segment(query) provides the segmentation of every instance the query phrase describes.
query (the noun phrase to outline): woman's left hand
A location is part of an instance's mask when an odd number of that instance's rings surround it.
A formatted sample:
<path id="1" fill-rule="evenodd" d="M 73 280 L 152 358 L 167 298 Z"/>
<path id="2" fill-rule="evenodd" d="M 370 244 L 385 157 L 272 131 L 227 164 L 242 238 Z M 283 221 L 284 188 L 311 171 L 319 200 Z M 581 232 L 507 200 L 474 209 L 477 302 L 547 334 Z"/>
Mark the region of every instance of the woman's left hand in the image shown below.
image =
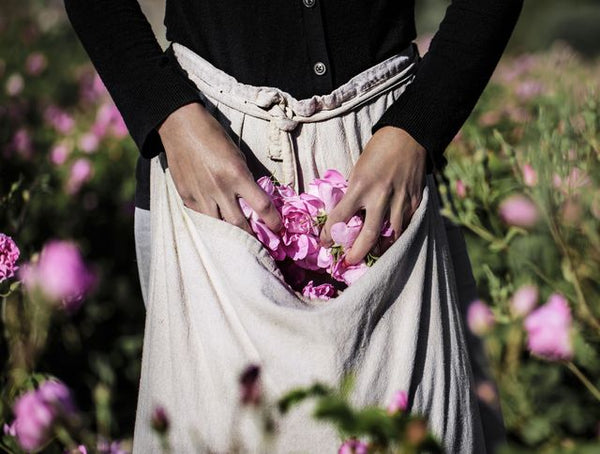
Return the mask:
<path id="1" fill-rule="evenodd" d="M 420 203 L 425 183 L 426 159 L 426 150 L 403 129 L 391 126 L 385 126 L 376 131 L 365 147 L 349 176 L 347 191 L 341 200 L 330 212 L 321 232 L 320 239 L 323 246 L 328 247 L 333 244 L 330 234 L 330 227 L 337 222 L 346 222 L 362 208 L 366 211 L 364 224 L 352 247 L 347 253 L 345 259 L 347 264 L 355 264 L 361 261 L 378 241 L 383 223 L 389 213 L 390 224 L 394 230 L 392 241 L 397 239 L 409 222 Z"/>

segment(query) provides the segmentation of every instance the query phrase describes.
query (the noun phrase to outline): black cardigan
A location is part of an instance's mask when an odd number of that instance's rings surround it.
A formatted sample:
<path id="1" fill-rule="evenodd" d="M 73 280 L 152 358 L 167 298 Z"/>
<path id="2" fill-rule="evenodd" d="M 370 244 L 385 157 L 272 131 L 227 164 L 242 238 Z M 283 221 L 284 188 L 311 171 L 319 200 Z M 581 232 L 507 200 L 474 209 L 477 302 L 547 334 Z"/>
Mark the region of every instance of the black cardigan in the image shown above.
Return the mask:
<path id="1" fill-rule="evenodd" d="M 254 85 L 279 87 L 298 99 L 328 93 L 360 72 L 402 50 L 416 37 L 413 0 L 217 0 L 167 0 L 165 18 L 168 40 L 185 45 L 241 82 Z M 428 169 L 445 167 L 444 150 L 468 117 L 489 80 L 505 48 L 522 8 L 523 0 L 453 0 L 449 5 L 439 28 L 419 65 L 415 79 L 372 127 L 372 133 L 386 124 L 404 129 L 428 151 Z M 140 152 L 136 170 L 136 206 L 149 209 L 149 159 L 164 150 L 156 128 L 173 111 L 189 102 L 201 102 L 197 90 L 170 52 L 163 52 L 136 0 L 64 0 L 66 11 L 73 27 L 122 116 Z M 325 72 L 314 70 L 317 62 L 324 63 Z"/>

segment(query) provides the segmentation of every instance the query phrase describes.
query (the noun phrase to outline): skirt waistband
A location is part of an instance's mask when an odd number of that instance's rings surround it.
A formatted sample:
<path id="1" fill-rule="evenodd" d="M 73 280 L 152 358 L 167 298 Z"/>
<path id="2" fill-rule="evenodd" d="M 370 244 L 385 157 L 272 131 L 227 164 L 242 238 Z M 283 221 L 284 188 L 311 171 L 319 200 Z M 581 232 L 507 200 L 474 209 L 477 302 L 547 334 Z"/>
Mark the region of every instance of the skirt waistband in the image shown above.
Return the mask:
<path id="1" fill-rule="evenodd" d="M 281 119 L 280 129 L 291 130 L 300 122 L 311 122 L 324 120 L 340 114 L 373 97 L 386 89 L 412 78 L 421 59 L 417 45 L 413 42 L 402 51 L 366 69 L 329 93 L 298 100 L 289 93 L 275 87 L 250 85 L 238 81 L 231 75 L 213 65 L 208 61 L 187 47 L 174 41 L 166 51 L 174 55 L 182 69 L 187 73 L 190 80 L 195 83 L 201 92 L 233 108 L 254 116 L 268 120 Z M 291 120 L 288 126 L 286 120 Z"/>

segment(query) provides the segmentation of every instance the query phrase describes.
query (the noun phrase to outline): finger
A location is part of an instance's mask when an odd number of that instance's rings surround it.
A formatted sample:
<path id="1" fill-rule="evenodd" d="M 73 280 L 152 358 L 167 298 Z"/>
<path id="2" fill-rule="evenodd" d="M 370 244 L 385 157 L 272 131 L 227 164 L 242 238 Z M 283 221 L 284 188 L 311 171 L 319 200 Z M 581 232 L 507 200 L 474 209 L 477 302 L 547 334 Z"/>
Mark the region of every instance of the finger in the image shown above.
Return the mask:
<path id="1" fill-rule="evenodd" d="M 319 238 L 320 242 L 323 247 L 330 247 L 333 243 L 330 230 L 333 225 L 338 222 L 347 222 L 358 210 L 362 208 L 359 204 L 357 199 L 350 193 L 347 192 L 338 203 L 330 212 L 327 217 L 326 221 L 321 230 Z"/>
<path id="2" fill-rule="evenodd" d="M 404 221 L 404 229 L 406 229 L 412 218 L 419 206 L 422 198 L 422 192 L 414 194 L 410 196 L 406 214 Z"/>
<path id="3" fill-rule="evenodd" d="M 365 220 L 358 236 L 347 254 L 345 258 L 346 262 L 350 265 L 358 263 L 363 259 L 376 243 L 379 238 L 383 222 L 386 214 L 387 204 L 381 203 L 372 207 L 367 207 Z"/>
<path id="4" fill-rule="evenodd" d="M 403 230 L 406 200 L 403 192 L 393 197 L 393 198 L 390 204 L 390 223 L 394 231 L 392 238 L 395 242 L 401 234 Z"/>
<path id="5" fill-rule="evenodd" d="M 219 207 L 224 220 L 229 223 L 238 227 L 250 234 L 255 235 L 248 221 L 244 215 L 238 202 L 237 198 L 233 197 L 222 203 Z"/>
<path id="6" fill-rule="evenodd" d="M 238 195 L 242 197 L 257 214 L 259 218 L 263 221 L 272 232 L 278 233 L 283 227 L 283 223 L 280 214 L 268 194 L 253 180 L 247 180 L 243 185 Z"/>

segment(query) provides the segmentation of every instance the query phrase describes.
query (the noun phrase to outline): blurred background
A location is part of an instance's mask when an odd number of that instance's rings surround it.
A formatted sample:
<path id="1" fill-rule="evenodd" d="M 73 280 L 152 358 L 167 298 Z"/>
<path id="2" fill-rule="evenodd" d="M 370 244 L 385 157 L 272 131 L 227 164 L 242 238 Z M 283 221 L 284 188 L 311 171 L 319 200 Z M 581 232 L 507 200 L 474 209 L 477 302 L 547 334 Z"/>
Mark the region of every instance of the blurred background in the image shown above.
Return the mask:
<path id="1" fill-rule="evenodd" d="M 510 440 L 507 452 L 600 452 L 600 361 L 597 353 L 600 342 L 600 197 L 600 119 L 600 0 L 528 0 L 505 54 L 471 116 L 448 150 L 447 186 L 443 190 L 455 200 L 454 211 L 445 213 L 464 226 L 482 303 L 473 310 L 469 330 L 483 337 L 500 394 L 485 383 L 478 383 L 478 393 L 491 403 L 500 399 Z M 42 320 L 15 275 L 0 274 L 3 331 L 0 352 L 3 364 L 0 424 L 9 423 L 14 416 L 11 407 L 16 395 L 52 375 L 69 386 L 88 431 L 119 442 L 126 453 L 133 432 L 145 313 L 140 293 L 133 237 L 134 169 L 138 151 L 65 16 L 62 0 L 2 0 L 0 7 L 0 231 L 14 240 L 20 251 L 19 264 L 33 259 L 51 239 L 73 240 L 98 282 L 74 309 L 50 311 Z M 417 0 L 417 20 L 422 54 L 450 2 L 439 0 Z M 569 333 L 560 358 L 535 343 L 532 314 L 557 332 L 564 328 Z M 164 48 L 163 0 L 139 0 Z M 6 426 L 0 448 L 8 452 L 21 452 Z M 558 297 L 565 301 L 569 316 L 551 311 Z M 61 452 L 62 441 L 45 446 L 47 452 Z"/>

